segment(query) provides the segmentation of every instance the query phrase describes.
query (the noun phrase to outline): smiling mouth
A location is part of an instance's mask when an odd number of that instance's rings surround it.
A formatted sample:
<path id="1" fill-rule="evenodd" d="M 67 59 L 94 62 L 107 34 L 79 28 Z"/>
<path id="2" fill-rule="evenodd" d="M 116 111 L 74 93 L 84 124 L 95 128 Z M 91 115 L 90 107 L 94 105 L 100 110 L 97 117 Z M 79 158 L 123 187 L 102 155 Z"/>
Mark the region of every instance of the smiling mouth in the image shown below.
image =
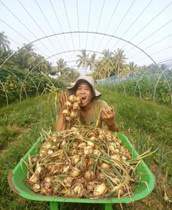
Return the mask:
<path id="1" fill-rule="evenodd" d="M 86 97 L 82 97 L 80 98 L 82 103 L 83 102 L 86 100 Z"/>

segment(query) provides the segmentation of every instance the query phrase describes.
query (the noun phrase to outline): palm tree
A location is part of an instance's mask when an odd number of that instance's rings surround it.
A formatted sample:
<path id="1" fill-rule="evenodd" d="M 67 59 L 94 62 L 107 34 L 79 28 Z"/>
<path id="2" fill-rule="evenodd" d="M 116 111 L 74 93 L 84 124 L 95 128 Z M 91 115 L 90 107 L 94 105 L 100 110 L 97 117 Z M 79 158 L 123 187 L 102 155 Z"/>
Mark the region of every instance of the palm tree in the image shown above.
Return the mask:
<path id="1" fill-rule="evenodd" d="M 90 64 L 89 54 L 87 54 L 85 49 L 81 50 L 81 55 L 78 55 L 76 56 L 80 58 L 75 62 L 78 63 L 78 68 L 82 67 L 83 68 L 88 68 L 88 67 Z"/>
<path id="2" fill-rule="evenodd" d="M 102 73 L 103 71 L 104 78 L 107 77 L 108 77 L 112 74 L 113 70 L 114 67 L 113 62 L 110 58 L 106 57 L 102 57 L 104 58 L 101 58 L 100 62 L 102 71 L 101 69 Z"/>
<path id="3" fill-rule="evenodd" d="M 114 67 L 113 64 L 112 56 L 112 52 L 109 51 L 109 49 L 107 50 L 102 51 L 103 57 L 100 58 L 93 62 L 95 63 L 94 65 L 94 69 L 93 67 L 94 72 L 92 76 L 96 79 L 102 79 L 108 77 L 112 74 L 113 68 Z"/>
<path id="4" fill-rule="evenodd" d="M 1 56 L 5 53 L 10 50 L 9 45 L 10 43 L 7 37 L 4 33 L 5 32 L 1 32 L 0 35 L 0 56 Z"/>
<path id="5" fill-rule="evenodd" d="M 51 68 L 51 64 L 41 55 L 38 54 L 35 58 L 34 60 L 33 67 L 35 70 L 35 71 L 40 72 L 42 72 L 46 74 L 50 72 Z"/>
<path id="6" fill-rule="evenodd" d="M 138 68 L 137 64 L 134 64 L 134 62 L 130 62 L 128 65 L 129 72 L 133 72 L 137 70 Z"/>
<path id="7" fill-rule="evenodd" d="M 33 45 L 29 44 L 31 45 L 27 45 L 20 49 L 15 56 L 15 62 L 19 68 L 31 70 L 33 66 L 34 61 L 36 56 L 36 54 L 33 49 Z"/>
<path id="8" fill-rule="evenodd" d="M 97 59 L 94 66 L 93 72 L 91 74 L 94 79 L 95 80 L 102 79 L 102 77 L 104 77 L 101 64 L 100 62 L 101 61 Z"/>
<path id="9" fill-rule="evenodd" d="M 96 60 L 93 71 L 92 75 L 95 80 L 99 79 L 103 79 L 107 77 L 108 76 L 109 66 L 110 62 L 109 64 L 109 59 L 102 57 L 104 58 L 100 58 Z"/>
<path id="10" fill-rule="evenodd" d="M 109 52 L 109 48 L 108 50 L 103 50 L 102 53 L 105 58 L 112 58 L 113 53 L 110 51 Z"/>
<path id="11" fill-rule="evenodd" d="M 94 52 L 91 56 L 91 58 L 89 58 L 88 65 L 88 66 L 90 69 L 90 70 L 94 68 L 96 59 L 96 54 Z"/>
<path id="12" fill-rule="evenodd" d="M 114 70 L 113 74 L 116 74 L 125 73 L 126 69 L 126 65 L 125 62 L 126 64 L 126 59 L 127 59 L 124 54 L 124 50 L 120 49 L 117 49 L 117 51 L 114 51 L 113 62 L 114 60 Z"/>
<path id="13" fill-rule="evenodd" d="M 56 73 L 60 73 L 60 76 L 63 76 L 65 73 L 65 69 L 67 68 L 67 64 L 65 60 L 62 58 L 61 58 L 56 62 L 57 64 L 57 68 L 56 66 L 57 70 Z"/>
<path id="14" fill-rule="evenodd" d="M 66 72 L 66 78 L 67 78 L 69 83 L 71 83 L 75 82 L 80 75 L 80 74 L 76 69 L 72 68 L 68 68 L 68 72 Z"/>

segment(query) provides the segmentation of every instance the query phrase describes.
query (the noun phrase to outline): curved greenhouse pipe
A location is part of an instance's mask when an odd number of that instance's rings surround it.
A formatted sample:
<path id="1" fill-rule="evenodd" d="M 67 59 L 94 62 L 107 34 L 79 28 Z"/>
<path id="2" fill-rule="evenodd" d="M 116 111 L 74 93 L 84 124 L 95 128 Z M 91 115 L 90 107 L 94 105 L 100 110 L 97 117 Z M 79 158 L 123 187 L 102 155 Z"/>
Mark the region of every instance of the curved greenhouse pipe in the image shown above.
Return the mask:
<path id="1" fill-rule="evenodd" d="M 82 50 L 79 49 L 77 50 L 70 50 L 57 53 L 54 54 L 45 58 L 46 59 L 48 59 L 55 56 L 67 53 L 75 52 L 79 52 Z M 37 63 L 27 74 L 23 82 L 23 85 L 26 80 L 29 74 L 31 74 L 34 69 L 39 65 L 45 61 L 41 61 Z M 104 54 L 101 52 L 96 51 L 92 50 L 86 50 L 87 52 L 91 52 L 99 54 L 103 54 L 102 55 Z"/>
<path id="2" fill-rule="evenodd" d="M 20 48 L 16 51 L 14 52 L 8 57 L 7 58 L 0 66 L 1 67 L 16 53 L 25 47 L 26 47 L 39 41 L 50 37 L 57 36 L 61 35 L 78 33 L 85 34 L 85 33 L 88 34 L 96 34 L 105 36 L 115 38 L 123 41 L 130 44 L 135 47 L 141 51 L 150 58 L 150 59 L 153 63 L 157 65 L 153 58 L 142 49 L 136 45 L 122 38 L 116 36 L 103 33 L 98 32 L 82 31 L 69 31 L 71 32 L 66 32 L 54 34 L 42 37 L 43 38 L 37 39 Z M 60 52 L 60 53 L 55 54 L 46 58 L 47 59 L 52 57 L 58 54 L 62 54 L 64 52 Z M 34 67 L 35 69 L 39 64 L 38 62 L 38 64 L 34 66 L 28 74 L 32 72 Z M 65 51 L 68 52 L 73 52 L 76 50 L 72 50 L 70 51 Z M 23 81 L 24 83 L 27 77 L 28 76 L 26 76 L 25 80 Z M 95 52 L 97 51 L 92 51 Z"/>
<path id="3" fill-rule="evenodd" d="M 141 90 L 139 84 L 140 83 L 136 83 L 135 90 L 135 96 L 136 94 L 137 86 L 139 90 L 139 96 L 140 100 L 142 97 Z"/>
<path id="4" fill-rule="evenodd" d="M 78 33 L 83 34 L 87 33 L 85 34 L 96 34 L 105 36 L 115 38 L 123 41 L 130 44 L 135 47 L 141 51 L 150 58 L 151 62 L 152 61 L 155 65 L 156 63 L 153 58 L 142 49 L 136 45 L 122 38 L 116 36 L 103 33 L 98 32 L 82 31 L 69 31 L 71 32 L 66 32 L 54 34 L 42 37 L 43 38 L 37 39 L 27 44 L 20 48 L 16 51 L 14 52 L 8 57 L 7 58 L 0 66 L 1 67 L 16 53 L 22 49 L 41 40 L 45 39 L 50 37 L 63 35 L 67 34 L 71 34 L 71 33 L 73 34 Z M 35 67 L 36 69 L 36 66 L 38 66 L 40 62 L 32 68 L 31 71 L 29 71 L 28 75 L 32 72 Z M 62 52 L 55 54 L 46 58 L 47 59 L 48 59 L 56 55 L 64 53 Z M 69 51 L 65 51 L 68 52 L 73 52 L 77 50 L 71 50 Z M 23 82 L 27 81 L 26 80 L 27 76 L 26 74 L 26 77 L 24 81 Z M 93 51 L 93 52 L 97 52 L 98 53 L 97 51 Z"/>
<path id="5" fill-rule="evenodd" d="M 83 31 L 69 31 L 71 32 L 66 32 L 53 34 L 46 36 L 43 37 L 35 40 L 27 44 L 20 48 L 16 51 L 14 52 L 10 55 L 9 56 L 0 66 L 1 67 L 16 53 L 25 47 L 26 47 L 31 44 L 33 44 L 39 41 L 50 37 L 63 35 L 70 34 L 76 34 L 74 33 L 79 34 L 77 33 L 82 34 L 96 34 L 105 36 L 118 39 L 123 41 L 135 47 L 144 53 L 157 67 L 159 70 L 159 68 L 154 59 L 147 53 L 141 48 L 134 44 L 129 41 L 119 37 L 112 35 L 99 32 Z M 47 59 L 52 57 L 58 54 L 62 54 L 64 52 L 60 52 L 60 53 L 55 54 L 51 56 L 47 57 Z M 28 74 L 32 72 L 34 67 L 35 69 L 39 64 L 40 63 L 36 64 Z M 65 51 L 68 52 L 73 52 L 77 50 L 68 50 L 70 51 Z M 137 81 L 137 85 L 138 87 L 138 83 Z M 97 51 L 92 51 L 95 52 Z M 25 79 L 26 81 L 26 78 Z"/>
<path id="6" fill-rule="evenodd" d="M 171 95 L 172 91 L 171 93 L 171 88 L 168 80 L 165 74 L 163 73 L 165 72 L 161 72 L 161 71 L 157 64 L 156 63 L 157 69 L 158 69 L 160 73 L 158 74 L 162 74 L 164 77 L 168 85 L 168 87 L 170 94 Z M 146 70 L 146 71 L 142 73 L 138 80 L 136 82 L 136 86 L 138 86 L 138 84 L 141 80 L 144 75 L 148 73 L 149 70 Z M 155 102 L 156 101 L 156 97 L 154 97 L 154 93 L 157 91 L 153 91 L 153 101 Z M 172 106 L 172 95 L 170 98 L 170 102 Z"/>
<path id="7" fill-rule="evenodd" d="M 155 102 L 156 98 L 156 89 L 161 78 L 163 76 L 166 78 L 167 84 L 170 91 L 170 97 L 171 107 L 172 105 L 172 92 L 170 84 L 168 81 L 168 80 L 165 74 L 164 73 L 168 70 L 170 69 L 164 69 L 166 70 L 162 70 L 164 71 L 160 73 L 162 74 L 160 74 L 158 79 L 154 87 L 154 92 L 153 99 Z"/>
<path id="8" fill-rule="evenodd" d="M 65 51 L 51 55 L 51 56 L 44 58 L 47 59 L 48 59 L 55 56 L 66 53 L 75 52 L 79 52 L 82 50 L 68 50 L 70 51 Z M 45 61 L 41 61 L 35 65 L 30 71 L 28 74 L 32 72 L 37 66 L 44 62 Z M 92 50 L 87 50 L 85 51 L 95 53 L 103 55 L 103 53 L 101 52 L 96 51 Z M 126 91 L 125 86 L 126 85 L 122 84 L 123 88 L 123 91 L 126 95 Z M 112 65 L 113 65 L 113 64 L 110 59 L 109 59 Z M 117 65 L 118 64 L 115 64 L 115 69 Z M 78 59 L 74 60 L 72 61 L 78 61 L 76 60 Z"/>
<path id="9" fill-rule="evenodd" d="M 55 36 L 65 35 L 70 34 L 96 34 L 105 36 L 118 39 L 127 43 L 135 47 L 141 51 L 148 57 L 149 57 L 151 61 L 155 64 L 156 64 L 156 63 L 152 57 L 141 48 L 129 41 L 125 39 L 121 38 L 117 36 L 112 35 L 99 32 L 87 31 L 71 31 L 69 32 L 57 33 L 42 37 L 31 42 L 18 49 L 18 50 L 14 52 L 10 55 L 7 58 L 0 66 L 1 67 L 7 62 L 9 58 L 10 58 L 16 53 L 22 49 L 28 46 L 44 39 L 49 38 Z"/>
<path id="10" fill-rule="evenodd" d="M 0 83 L 5 94 L 6 102 L 7 107 L 9 103 L 8 102 L 8 97 L 7 92 L 2 82 L 0 80 Z"/>
<path id="11" fill-rule="evenodd" d="M 80 51 L 82 50 L 69 50 L 67 51 L 56 53 L 52 55 L 45 58 L 46 59 L 48 59 L 57 55 L 58 55 L 71 52 Z M 42 63 L 45 61 L 41 61 L 37 63 L 27 74 L 23 82 L 24 83 L 29 75 L 30 74 L 31 74 L 34 69 Z M 91 51 L 90 49 L 90 52 L 94 52 L 102 54 L 102 53 L 95 51 Z"/>
<path id="12" fill-rule="evenodd" d="M 3 67 L 4 68 L 0 67 L 11 74 L 20 82 L 20 83 L 22 87 L 22 82 L 18 77 L 16 74 L 9 70 Z M 24 88 L 24 92 L 27 98 L 27 93 L 25 87 Z M 19 94 L 19 99 L 21 102 L 21 94 Z"/>
<path id="13" fill-rule="evenodd" d="M 126 89 L 124 84 L 122 83 L 121 82 L 122 85 L 124 94 L 126 95 Z M 95 52 L 103 55 L 103 53 L 101 52 L 99 52 L 91 50 L 88 50 L 86 51 L 91 52 L 95 53 Z M 109 58 L 109 60 L 111 63 L 113 67 L 113 64 Z M 75 67 L 78 65 L 75 65 L 71 67 Z M 116 88 L 114 84 L 115 90 L 116 92 Z M 72 61 L 78 61 L 76 60 L 78 59 L 74 60 Z M 71 61 L 67 61 L 67 63 L 69 62 Z M 107 77 L 110 78 L 110 76 Z M 77 51 L 78 51 L 78 50 L 77 49 Z M 80 50 L 79 49 L 79 51 L 80 51 Z M 116 66 L 115 65 L 115 67 L 116 67 Z M 97 74 L 98 74 L 98 73 L 97 72 Z M 102 80 L 103 80 L 103 79 L 102 78 Z"/>

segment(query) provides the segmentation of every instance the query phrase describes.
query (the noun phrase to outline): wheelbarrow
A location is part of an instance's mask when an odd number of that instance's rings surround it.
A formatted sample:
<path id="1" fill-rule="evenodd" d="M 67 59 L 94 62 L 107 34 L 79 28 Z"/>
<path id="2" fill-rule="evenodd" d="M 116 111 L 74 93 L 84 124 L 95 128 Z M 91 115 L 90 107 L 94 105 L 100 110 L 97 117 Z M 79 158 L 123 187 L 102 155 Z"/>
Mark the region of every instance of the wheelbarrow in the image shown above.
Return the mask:
<path id="1" fill-rule="evenodd" d="M 112 210 L 113 208 L 113 204 L 118 203 L 128 203 L 136 201 L 142 199 L 150 194 L 153 189 L 155 184 L 155 180 L 154 176 L 148 167 L 144 162 L 143 160 L 142 160 L 137 169 L 136 174 L 140 175 L 140 179 L 139 183 L 135 185 L 134 192 L 129 196 L 125 196 L 118 198 L 119 197 L 115 197 L 100 199 L 96 199 L 74 198 L 67 198 L 56 196 L 46 196 L 36 193 L 35 193 L 27 186 L 25 182 L 27 174 L 27 168 L 25 164 L 21 164 L 21 162 L 19 162 L 10 174 L 8 178 L 9 186 L 10 184 L 11 189 L 22 197 L 30 200 L 39 201 L 45 201 L 50 203 L 50 210 L 59 210 L 63 209 L 65 203 L 74 203 L 97 204 L 102 204 L 102 207 L 106 210 Z M 122 134 L 118 134 L 118 136 L 121 140 L 124 147 L 128 148 L 129 151 L 132 155 L 132 157 L 136 157 L 139 155 L 131 143 L 126 136 Z M 37 147 L 40 142 L 39 138 L 33 145 L 23 158 L 26 162 L 27 160 L 29 155 L 33 155 L 37 153 Z"/>

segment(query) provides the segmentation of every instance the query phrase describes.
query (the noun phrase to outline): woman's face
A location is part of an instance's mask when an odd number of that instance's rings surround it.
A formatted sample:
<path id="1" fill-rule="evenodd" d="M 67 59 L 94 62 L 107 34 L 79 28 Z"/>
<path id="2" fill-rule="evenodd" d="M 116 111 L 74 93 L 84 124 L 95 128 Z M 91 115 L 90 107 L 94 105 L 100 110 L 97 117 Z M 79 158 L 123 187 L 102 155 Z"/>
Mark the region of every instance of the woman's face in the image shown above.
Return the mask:
<path id="1" fill-rule="evenodd" d="M 94 95 L 90 86 L 87 82 L 81 82 L 78 86 L 76 90 L 76 96 L 80 97 L 81 101 L 80 106 L 83 107 L 87 106 L 92 100 L 94 96 Z"/>

